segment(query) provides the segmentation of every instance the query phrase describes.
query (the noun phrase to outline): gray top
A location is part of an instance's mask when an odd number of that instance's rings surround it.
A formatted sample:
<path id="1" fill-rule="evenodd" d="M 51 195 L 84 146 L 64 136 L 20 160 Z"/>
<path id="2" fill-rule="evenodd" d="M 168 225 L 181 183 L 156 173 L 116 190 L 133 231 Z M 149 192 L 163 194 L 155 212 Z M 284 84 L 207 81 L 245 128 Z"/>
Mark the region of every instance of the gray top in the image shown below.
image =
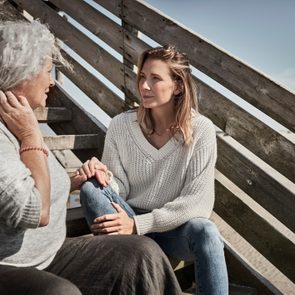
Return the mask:
<path id="1" fill-rule="evenodd" d="M 0 161 L 1 165 L 0 174 L 0 264 L 25 267 L 26 266 L 33 266 L 39 269 L 43 269 L 48 266 L 61 246 L 64 241 L 66 232 L 65 220 L 66 218 L 66 204 L 69 193 L 70 185 L 70 181 L 65 171 L 50 152 L 48 160 L 51 180 L 51 199 L 50 220 L 48 225 L 44 227 L 38 227 L 41 211 L 41 203 L 40 194 L 36 187 L 30 171 L 20 159 L 19 150 L 19 143 L 14 135 L 0 122 Z"/>

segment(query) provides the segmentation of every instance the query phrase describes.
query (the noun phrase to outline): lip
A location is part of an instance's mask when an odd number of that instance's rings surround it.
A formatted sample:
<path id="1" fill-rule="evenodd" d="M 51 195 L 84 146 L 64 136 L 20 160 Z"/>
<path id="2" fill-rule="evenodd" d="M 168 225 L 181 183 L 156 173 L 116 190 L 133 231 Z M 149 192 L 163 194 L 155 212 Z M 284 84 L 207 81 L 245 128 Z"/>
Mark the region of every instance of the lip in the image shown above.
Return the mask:
<path id="1" fill-rule="evenodd" d="M 154 97 L 155 96 L 143 95 L 142 98 L 145 99 L 150 99 Z"/>

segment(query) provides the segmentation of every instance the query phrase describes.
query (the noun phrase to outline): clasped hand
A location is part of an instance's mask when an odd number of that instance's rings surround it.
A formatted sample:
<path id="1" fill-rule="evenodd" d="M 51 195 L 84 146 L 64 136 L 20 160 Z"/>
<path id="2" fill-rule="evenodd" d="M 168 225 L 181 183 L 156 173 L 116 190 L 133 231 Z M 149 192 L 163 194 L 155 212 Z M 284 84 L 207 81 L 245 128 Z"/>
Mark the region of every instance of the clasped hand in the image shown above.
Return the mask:
<path id="1" fill-rule="evenodd" d="M 127 213 L 117 204 L 113 202 L 112 201 L 112 206 L 116 209 L 117 213 L 111 214 L 107 214 L 100 217 L 97 217 L 94 221 L 95 223 L 91 225 L 90 229 L 94 235 L 104 234 L 109 235 L 122 235 L 135 234 L 136 232 L 135 228 L 134 219 L 129 217 Z"/>
<path id="2" fill-rule="evenodd" d="M 82 184 L 90 178 L 95 177 L 100 184 L 105 187 L 109 184 L 110 180 L 110 173 L 105 165 L 99 161 L 96 157 L 93 157 L 89 160 L 88 160 L 77 170 L 75 175 L 71 177 L 71 191 L 79 189 Z"/>

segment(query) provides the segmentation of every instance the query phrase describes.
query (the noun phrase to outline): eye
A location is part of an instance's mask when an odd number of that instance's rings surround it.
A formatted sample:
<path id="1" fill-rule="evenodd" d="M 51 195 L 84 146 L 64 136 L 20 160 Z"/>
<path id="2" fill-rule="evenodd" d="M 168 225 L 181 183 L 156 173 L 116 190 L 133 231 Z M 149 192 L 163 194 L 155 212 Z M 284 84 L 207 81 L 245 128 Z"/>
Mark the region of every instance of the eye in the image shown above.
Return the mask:
<path id="1" fill-rule="evenodd" d="M 155 81 L 160 81 L 161 79 L 161 78 L 157 76 L 153 76 L 152 79 Z"/>

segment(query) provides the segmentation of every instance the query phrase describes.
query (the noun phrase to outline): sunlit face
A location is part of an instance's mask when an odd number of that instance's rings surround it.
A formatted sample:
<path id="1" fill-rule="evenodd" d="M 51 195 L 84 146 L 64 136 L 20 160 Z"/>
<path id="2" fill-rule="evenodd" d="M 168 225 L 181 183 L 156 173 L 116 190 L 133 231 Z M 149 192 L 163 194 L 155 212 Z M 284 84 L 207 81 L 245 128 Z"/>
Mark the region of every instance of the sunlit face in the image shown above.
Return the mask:
<path id="1" fill-rule="evenodd" d="M 147 59 L 144 64 L 140 73 L 139 72 L 140 77 L 139 84 L 139 90 L 143 106 L 146 108 L 155 108 L 160 107 L 173 106 L 173 99 L 176 89 L 176 82 L 172 79 L 170 71 L 168 64 L 163 61 L 156 59 Z"/>
<path id="2" fill-rule="evenodd" d="M 30 80 L 25 81 L 19 86 L 13 90 L 14 94 L 19 95 L 26 97 L 33 110 L 41 106 L 45 107 L 48 92 L 50 87 L 54 86 L 54 81 L 51 75 L 52 66 L 52 62 L 50 59 L 45 65 L 40 73 L 36 76 Z"/>

